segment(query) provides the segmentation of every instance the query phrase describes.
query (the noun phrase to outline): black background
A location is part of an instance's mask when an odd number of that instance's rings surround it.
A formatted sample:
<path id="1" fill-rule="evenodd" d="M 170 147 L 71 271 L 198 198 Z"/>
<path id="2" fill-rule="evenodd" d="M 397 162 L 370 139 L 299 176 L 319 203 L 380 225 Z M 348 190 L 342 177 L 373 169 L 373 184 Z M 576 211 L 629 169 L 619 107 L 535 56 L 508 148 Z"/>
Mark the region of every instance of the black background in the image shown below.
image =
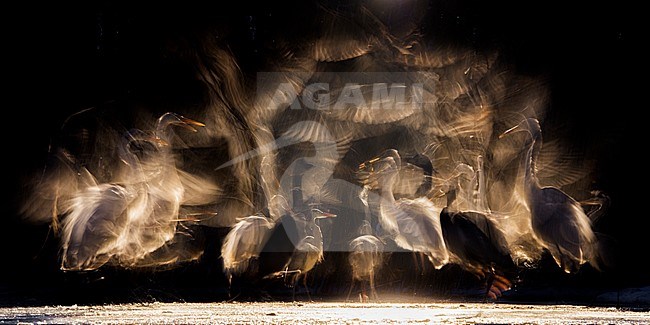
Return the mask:
<path id="1" fill-rule="evenodd" d="M 21 185 L 31 172 L 43 166 L 51 139 L 67 115 L 85 108 L 131 97 L 161 97 L 165 100 L 191 101 L 191 92 L 183 81 L 191 78 L 187 68 L 165 56 L 169 40 L 196 34 L 208 28 L 223 29 L 223 34 L 245 73 L 254 73 L 264 58 L 263 38 L 286 36 L 296 40 L 313 22 L 313 4 L 306 2 L 260 5 L 240 0 L 231 8 L 215 3 L 160 5 L 109 1 L 83 5 L 26 3 L 4 12 L 2 50 L 6 56 L 2 132 L 2 155 L 5 189 L 1 228 L 0 290 L 5 304 L 24 303 L 29 295 L 16 288 L 54 287 L 70 285 L 58 272 L 50 257 L 57 252 L 46 244 L 47 228 L 24 225 L 17 216 L 17 202 L 22 196 Z M 588 146 L 598 158 L 596 186 L 611 196 L 612 207 L 596 225 L 596 230 L 611 240 L 616 263 L 604 275 L 586 276 L 586 286 L 617 287 L 650 285 L 650 273 L 646 267 L 648 255 L 646 198 L 645 133 L 647 128 L 642 114 L 647 110 L 644 67 L 647 61 L 639 47 L 637 11 L 625 2 L 568 6 L 562 1 L 519 2 L 513 1 L 463 1 L 426 1 L 423 30 L 437 42 L 457 43 L 480 50 L 496 48 L 518 73 L 544 78 L 552 92 L 547 121 L 557 124 L 574 143 Z M 251 21 L 255 21 L 256 38 L 251 37 Z M 411 2 L 404 0 L 405 12 Z"/>

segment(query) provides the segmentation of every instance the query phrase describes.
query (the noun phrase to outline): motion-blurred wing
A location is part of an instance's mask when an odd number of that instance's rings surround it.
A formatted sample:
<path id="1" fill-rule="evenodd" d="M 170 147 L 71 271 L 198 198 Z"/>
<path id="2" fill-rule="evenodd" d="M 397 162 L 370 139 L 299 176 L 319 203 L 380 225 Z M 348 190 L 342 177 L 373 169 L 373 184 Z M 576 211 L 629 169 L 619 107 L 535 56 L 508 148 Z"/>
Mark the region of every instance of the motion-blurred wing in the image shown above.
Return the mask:
<path id="1" fill-rule="evenodd" d="M 569 152 L 556 141 L 544 142 L 536 162 L 537 174 L 540 184 L 547 186 L 561 187 L 576 183 L 589 175 L 593 170 L 592 162 L 584 159 L 584 153 L 576 152 Z"/>
<path id="2" fill-rule="evenodd" d="M 73 196 L 78 192 L 88 187 L 97 185 L 95 178 L 86 168 L 76 165 L 75 159 L 66 150 L 59 150 L 53 158 L 53 162 L 39 175 L 34 177 L 33 181 L 26 186 L 29 194 L 22 203 L 21 210 L 23 217 L 32 222 L 39 223 L 56 222 L 59 215 L 69 208 Z"/>
<path id="3" fill-rule="evenodd" d="M 63 222 L 63 261 L 62 268 L 68 270 L 91 270 L 100 267 L 115 253 L 116 242 L 124 232 L 127 222 L 126 209 L 133 197 L 123 186 L 109 184 L 103 184 L 88 188 L 73 198 L 67 215 Z"/>
<path id="4" fill-rule="evenodd" d="M 242 272 L 248 267 L 248 263 L 251 258 L 258 256 L 272 229 L 273 225 L 268 218 L 261 216 L 250 216 L 244 218 L 232 227 L 224 239 L 221 251 L 221 255 L 223 260 L 223 266 L 225 271 L 237 274 Z"/>
<path id="5" fill-rule="evenodd" d="M 177 171 L 183 190 L 183 197 L 181 201 L 181 205 L 203 205 L 215 202 L 223 193 L 221 189 L 215 184 L 205 178 L 200 177 L 178 169 Z"/>

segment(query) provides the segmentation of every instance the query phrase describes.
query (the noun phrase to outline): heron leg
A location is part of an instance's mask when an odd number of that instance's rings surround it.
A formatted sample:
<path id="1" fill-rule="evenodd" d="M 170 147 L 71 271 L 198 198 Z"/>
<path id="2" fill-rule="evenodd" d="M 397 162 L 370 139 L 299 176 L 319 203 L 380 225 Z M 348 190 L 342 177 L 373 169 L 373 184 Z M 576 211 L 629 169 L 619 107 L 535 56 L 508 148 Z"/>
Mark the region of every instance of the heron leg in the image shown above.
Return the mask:
<path id="1" fill-rule="evenodd" d="M 512 283 L 509 279 L 504 276 L 498 274 L 494 268 L 492 265 L 486 273 L 486 287 L 487 285 L 486 294 L 486 299 L 489 298 L 494 300 L 502 296 L 503 292 L 507 291 L 511 289 Z"/>
<path id="2" fill-rule="evenodd" d="M 361 285 L 360 302 L 363 303 L 364 303 L 368 301 L 368 296 L 366 293 L 366 282 L 364 281 L 363 280 Z"/>
<path id="3" fill-rule="evenodd" d="M 420 259 L 421 275 L 424 275 L 425 273 L 426 263 L 425 254 L 422 252 L 420 252 L 419 255 Z"/>
<path id="4" fill-rule="evenodd" d="M 370 273 L 370 278 L 369 280 L 370 284 L 371 296 L 374 301 L 378 300 L 378 295 L 375 288 L 374 277 L 374 273 L 372 270 Z"/>
<path id="5" fill-rule="evenodd" d="M 307 283 L 307 274 L 306 272 L 303 276 L 303 284 L 305 288 L 308 298 L 311 303 L 312 300 Z"/>
<path id="6" fill-rule="evenodd" d="M 418 283 L 419 279 L 420 270 L 418 258 L 418 253 L 414 251 L 412 251 L 412 255 L 413 263 L 415 271 L 414 276 L 413 290 L 413 294 L 417 294 Z"/>
<path id="7" fill-rule="evenodd" d="M 417 255 L 419 253 L 413 252 L 412 251 L 413 264 L 414 262 L 415 269 L 418 274 L 420 272 L 419 267 L 420 264 L 419 263 Z"/>
<path id="8" fill-rule="evenodd" d="M 228 288 L 228 298 L 232 298 L 232 274 L 229 272 L 227 272 Z"/>
<path id="9" fill-rule="evenodd" d="M 491 298 L 496 299 L 496 295 L 492 290 L 492 285 L 494 281 L 495 277 L 494 272 L 493 270 L 489 270 L 491 271 L 486 273 L 488 273 L 486 277 L 486 289 L 485 296 L 486 302 L 488 297 Z"/>
<path id="10" fill-rule="evenodd" d="M 300 270 L 294 270 L 296 271 L 291 271 L 295 273 L 295 274 L 292 278 L 291 282 L 292 286 L 292 301 L 295 301 L 295 294 L 297 283 L 301 274 L 302 274 Z"/>
<path id="11" fill-rule="evenodd" d="M 346 301 L 349 301 L 351 294 L 352 291 L 355 285 L 355 280 L 353 276 L 350 287 L 348 291 L 347 298 L 346 296 Z"/>

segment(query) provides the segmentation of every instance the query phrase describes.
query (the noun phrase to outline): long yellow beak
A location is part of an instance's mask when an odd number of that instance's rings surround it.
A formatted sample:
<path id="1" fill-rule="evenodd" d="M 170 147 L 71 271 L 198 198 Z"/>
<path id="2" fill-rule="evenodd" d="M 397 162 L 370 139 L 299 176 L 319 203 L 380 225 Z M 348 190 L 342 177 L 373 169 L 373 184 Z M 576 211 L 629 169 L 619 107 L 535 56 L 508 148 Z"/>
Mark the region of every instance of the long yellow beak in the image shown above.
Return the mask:
<path id="1" fill-rule="evenodd" d="M 520 125 L 517 125 L 505 131 L 501 134 L 499 135 L 499 139 L 503 138 L 504 137 L 509 134 L 513 133 L 513 132 L 518 130 L 520 129 Z"/>
<path id="2" fill-rule="evenodd" d="M 364 162 L 359 165 L 359 169 L 364 169 L 370 166 L 376 162 L 380 160 L 380 157 L 376 157 Z"/>
<path id="3" fill-rule="evenodd" d="M 197 132 L 197 127 L 205 127 L 205 124 L 191 119 L 185 117 L 181 117 L 180 119 L 182 123 L 178 123 L 177 125 L 178 125 L 193 132 Z"/>
<path id="4" fill-rule="evenodd" d="M 337 217 L 337 215 L 335 214 L 330 213 L 322 211 L 318 209 L 315 209 L 311 211 L 315 211 L 317 215 L 315 218 L 317 219 L 324 218 L 330 218 Z"/>

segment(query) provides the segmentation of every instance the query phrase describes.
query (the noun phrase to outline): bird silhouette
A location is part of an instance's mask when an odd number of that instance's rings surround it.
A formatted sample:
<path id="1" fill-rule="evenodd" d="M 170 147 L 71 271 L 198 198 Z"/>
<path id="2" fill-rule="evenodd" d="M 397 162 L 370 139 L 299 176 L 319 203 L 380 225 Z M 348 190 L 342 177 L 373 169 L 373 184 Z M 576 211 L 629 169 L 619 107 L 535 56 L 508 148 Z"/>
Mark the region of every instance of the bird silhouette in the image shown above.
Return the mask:
<path id="1" fill-rule="evenodd" d="M 486 281 L 486 296 L 490 298 L 495 299 L 511 288 L 512 282 L 507 278 L 512 276 L 517 269 L 510 255 L 503 231 L 494 221 L 484 214 L 472 211 L 452 211 L 448 205 L 440 212 L 440 221 L 444 239 L 451 256 L 450 263 L 456 264 L 465 270 Z M 453 202 L 456 190 L 452 188 L 448 193 L 448 203 Z"/>
<path id="2" fill-rule="evenodd" d="M 530 212 L 532 231 L 543 247 L 548 250 L 559 267 L 567 273 L 577 272 L 583 264 L 590 262 L 594 267 L 597 255 L 597 240 L 590 221 L 579 202 L 558 188 L 550 186 L 541 186 L 538 181 L 536 164 L 542 144 L 542 131 L 539 121 L 534 118 L 527 118 L 515 126 L 505 131 L 500 137 L 519 131 L 526 131 L 530 136 L 527 143 L 528 147 L 523 164 L 525 172 L 523 190 L 525 201 Z"/>

